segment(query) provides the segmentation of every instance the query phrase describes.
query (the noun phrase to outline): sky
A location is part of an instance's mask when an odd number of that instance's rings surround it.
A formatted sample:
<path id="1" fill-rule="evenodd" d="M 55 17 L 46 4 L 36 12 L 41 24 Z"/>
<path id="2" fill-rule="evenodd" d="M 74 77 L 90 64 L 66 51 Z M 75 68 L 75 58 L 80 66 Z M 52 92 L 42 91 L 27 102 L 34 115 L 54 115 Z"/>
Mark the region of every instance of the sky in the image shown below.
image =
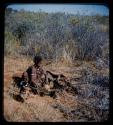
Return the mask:
<path id="1" fill-rule="evenodd" d="M 83 14 L 88 15 L 96 14 L 105 15 L 109 15 L 109 10 L 106 6 L 102 5 L 85 5 L 87 4 L 82 5 L 78 4 L 79 5 L 73 4 L 11 4 L 13 5 L 9 5 L 6 7 L 11 8 L 18 10 L 25 9 L 23 10 L 38 12 L 39 10 L 44 11 L 49 13 L 54 12 L 52 13 L 59 12 L 63 12 L 67 13 L 76 14 L 79 12 L 80 15 L 85 15 Z"/>

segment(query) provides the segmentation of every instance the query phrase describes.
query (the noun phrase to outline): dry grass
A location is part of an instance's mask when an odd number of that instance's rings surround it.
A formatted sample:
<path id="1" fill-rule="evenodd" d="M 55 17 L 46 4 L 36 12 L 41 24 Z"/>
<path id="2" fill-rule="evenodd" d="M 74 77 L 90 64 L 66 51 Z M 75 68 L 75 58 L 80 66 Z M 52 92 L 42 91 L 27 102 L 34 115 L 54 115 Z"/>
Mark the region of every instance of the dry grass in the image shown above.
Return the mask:
<path id="1" fill-rule="evenodd" d="M 52 98 L 48 96 L 40 97 L 38 95 L 34 95 L 28 98 L 24 103 L 18 102 L 11 97 L 8 92 L 8 90 L 11 84 L 12 76 L 15 74 L 21 76 L 22 72 L 25 71 L 28 66 L 33 64 L 32 59 L 31 59 L 24 57 L 20 58 L 10 57 L 5 57 L 4 60 L 4 116 L 7 121 L 26 122 L 52 122 L 65 121 L 63 122 L 72 121 L 101 121 L 106 117 L 107 119 L 108 113 L 101 111 L 104 115 L 97 115 L 99 114 L 97 110 L 98 109 L 95 109 L 91 103 L 95 103 L 97 99 L 101 102 L 100 96 L 105 96 L 105 100 L 109 98 L 108 92 L 104 91 L 100 88 L 96 95 L 91 95 L 93 89 L 95 91 L 97 86 L 89 84 L 82 84 L 81 79 L 78 83 L 78 81 L 74 81 L 74 83 L 79 93 L 77 93 L 79 94 L 74 96 L 64 91 L 64 92 L 59 94 L 56 99 L 52 99 Z M 51 62 L 46 62 L 45 59 L 42 63 L 44 71 L 45 70 L 49 70 L 53 72 L 54 73 L 62 73 L 66 76 L 70 78 L 78 78 L 82 77 L 81 71 L 84 69 L 92 69 L 94 73 L 106 75 L 108 76 L 109 74 L 109 69 L 101 69 L 101 70 L 96 67 L 94 62 L 88 61 L 90 62 L 85 62 L 77 61 L 74 63 L 70 65 L 68 65 L 62 62 L 56 63 L 58 64 Z"/>
<path id="2" fill-rule="evenodd" d="M 52 104 L 52 98 L 48 97 L 42 97 L 34 96 L 27 100 L 26 101 L 24 104 L 16 101 L 8 95 L 8 88 L 9 88 L 11 83 L 12 77 L 14 74 L 20 76 L 21 76 L 22 72 L 25 71 L 28 66 L 33 64 L 32 60 L 29 59 L 24 57 L 22 58 L 5 57 L 4 60 L 4 116 L 7 121 L 15 121 L 20 122 L 20 121 L 24 122 L 28 121 L 32 122 L 47 121 L 51 121 L 49 122 L 56 121 L 63 121 L 65 120 L 59 110 L 56 110 L 50 106 L 50 101 Z M 45 63 L 44 61 L 43 63 Z"/>
<path id="3" fill-rule="evenodd" d="M 4 102 L 4 114 L 5 118 L 7 121 L 20 122 L 44 122 L 48 121 L 52 122 L 56 121 L 60 121 L 64 120 L 63 121 L 66 119 L 63 119 L 62 115 L 59 110 L 55 110 L 50 106 L 50 102 L 48 101 L 47 100 L 47 99 L 41 98 L 37 96 L 38 97 L 30 98 L 24 103 L 17 102 L 13 100 L 10 98 L 5 99 Z M 50 98 L 48 99 L 50 100 L 52 99 Z M 8 103 L 8 108 L 7 106 Z"/>

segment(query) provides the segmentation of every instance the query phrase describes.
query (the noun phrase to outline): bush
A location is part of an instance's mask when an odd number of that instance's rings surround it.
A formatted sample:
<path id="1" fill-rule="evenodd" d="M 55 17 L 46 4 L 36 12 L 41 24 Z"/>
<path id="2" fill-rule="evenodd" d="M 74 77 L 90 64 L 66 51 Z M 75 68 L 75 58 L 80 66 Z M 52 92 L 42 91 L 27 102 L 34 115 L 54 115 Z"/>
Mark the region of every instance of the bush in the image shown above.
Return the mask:
<path id="1" fill-rule="evenodd" d="M 6 30 L 5 34 L 6 38 L 5 36 L 5 42 L 4 46 L 5 44 L 4 49 L 4 54 L 7 55 L 14 55 L 18 54 L 18 51 L 20 47 L 20 43 L 18 39 L 17 40 L 15 36 L 12 36 L 14 35 L 10 32 L 7 32 Z"/>
<path id="2" fill-rule="evenodd" d="M 61 13 L 54 13 L 36 12 L 38 13 L 23 11 L 16 11 L 10 10 L 10 11 L 6 9 L 5 22 L 5 31 L 10 32 L 10 33 L 14 38 L 14 39 L 9 37 L 7 33 L 5 33 L 5 38 L 6 36 L 8 40 L 13 41 L 16 39 L 15 42 L 21 41 L 20 42 L 20 46 L 21 44 L 20 50 L 22 50 L 23 51 L 18 53 L 21 54 L 28 55 L 30 56 L 38 53 L 38 54 L 43 56 L 43 58 L 50 59 L 54 59 L 52 60 L 57 61 L 61 58 L 62 58 L 69 63 L 72 63 L 75 59 L 88 60 L 94 60 L 98 57 L 103 57 L 101 56 L 107 57 L 108 53 L 108 47 L 107 45 L 105 50 L 104 47 L 109 42 L 109 38 L 108 31 L 109 27 L 108 24 L 109 24 L 107 16 L 103 17 L 104 16 L 84 16 L 76 15 Z M 5 42 L 5 44 L 11 44 L 15 49 L 15 44 L 11 43 Z M 10 47 L 6 47 L 5 52 L 7 48 L 8 49 Z M 102 52 L 104 48 L 105 52 Z M 4 45 L 7 46 L 9 45 Z"/>
<path id="3" fill-rule="evenodd" d="M 97 23 L 96 25 L 93 21 L 92 17 L 89 18 L 85 17 L 82 19 L 80 19 L 79 24 L 73 26 L 72 29 L 73 37 L 76 41 L 77 46 L 78 48 L 78 52 L 76 53 L 76 57 L 83 60 L 84 59 L 91 59 L 89 60 L 97 59 L 95 58 L 102 55 L 102 51 L 101 48 L 103 44 L 107 43 L 107 39 L 108 35 L 107 33 L 103 33 L 100 28 L 99 30 L 97 27 L 99 27 Z"/>

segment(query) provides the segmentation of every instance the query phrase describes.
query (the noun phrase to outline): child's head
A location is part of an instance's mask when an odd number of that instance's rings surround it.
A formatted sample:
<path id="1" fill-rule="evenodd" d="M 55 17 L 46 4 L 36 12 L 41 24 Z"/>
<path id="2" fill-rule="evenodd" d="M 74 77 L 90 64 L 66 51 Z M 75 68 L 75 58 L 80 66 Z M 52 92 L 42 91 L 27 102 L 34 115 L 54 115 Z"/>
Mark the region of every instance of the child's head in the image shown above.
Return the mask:
<path id="1" fill-rule="evenodd" d="M 42 57 L 40 56 L 35 56 L 33 60 L 36 65 L 39 65 L 41 63 L 42 59 Z"/>

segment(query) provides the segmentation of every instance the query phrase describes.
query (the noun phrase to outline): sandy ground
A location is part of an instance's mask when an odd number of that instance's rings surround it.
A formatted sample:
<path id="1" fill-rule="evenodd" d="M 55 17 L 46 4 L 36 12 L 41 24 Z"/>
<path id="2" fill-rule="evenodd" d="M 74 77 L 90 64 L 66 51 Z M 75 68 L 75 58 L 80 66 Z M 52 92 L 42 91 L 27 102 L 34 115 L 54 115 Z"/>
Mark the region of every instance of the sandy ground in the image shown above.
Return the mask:
<path id="1" fill-rule="evenodd" d="M 56 108 L 53 107 L 53 105 L 58 103 L 58 102 L 60 99 L 60 102 L 70 108 L 73 108 L 74 106 L 74 110 L 77 106 L 77 101 L 73 101 L 69 96 L 71 96 L 72 95 L 67 95 L 67 100 L 64 99 L 66 98 L 60 98 L 59 100 L 56 100 L 48 96 L 41 97 L 37 95 L 33 95 L 30 97 L 23 103 L 15 101 L 8 93 L 9 88 L 11 84 L 12 78 L 13 75 L 15 74 L 19 76 L 21 76 L 22 72 L 25 71 L 28 66 L 33 64 L 31 59 L 25 58 L 21 58 L 9 57 L 5 57 L 4 60 L 4 117 L 7 121 L 25 122 L 56 122 L 67 121 L 64 115 L 61 111 Z M 49 63 L 48 65 L 44 60 L 43 62 L 43 69 L 52 71 L 54 73 L 62 73 L 69 78 L 74 77 L 74 78 L 81 77 L 81 72 L 80 72 L 84 67 L 89 66 L 87 67 L 92 67 L 95 72 L 98 72 L 98 68 L 97 70 L 92 62 L 79 62 L 79 61 L 71 65 L 65 65 L 61 63 L 57 64 Z M 107 69 L 102 70 L 98 73 L 108 74 L 109 70 Z"/>

